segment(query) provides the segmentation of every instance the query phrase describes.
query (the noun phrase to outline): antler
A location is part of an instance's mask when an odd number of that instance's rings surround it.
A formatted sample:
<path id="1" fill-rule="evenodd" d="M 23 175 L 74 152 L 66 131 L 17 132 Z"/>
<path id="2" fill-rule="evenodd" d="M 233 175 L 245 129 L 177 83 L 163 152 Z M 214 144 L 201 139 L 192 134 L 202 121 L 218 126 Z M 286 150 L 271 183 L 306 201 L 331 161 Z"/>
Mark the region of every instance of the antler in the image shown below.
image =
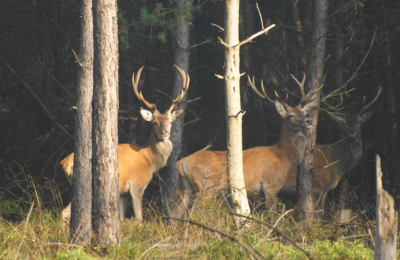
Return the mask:
<path id="1" fill-rule="evenodd" d="M 178 97 L 173 100 L 171 105 L 169 109 L 167 110 L 171 112 L 174 108 L 182 99 L 186 93 L 188 89 L 189 85 L 190 79 L 189 75 L 186 74 L 184 70 L 180 68 L 176 65 L 173 66 L 178 70 L 181 75 L 182 79 L 182 88 L 181 93 Z"/>
<path id="2" fill-rule="evenodd" d="M 156 111 L 157 109 L 155 104 L 150 103 L 145 100 L 143 96 L 141 90 L 139 93 L 138 89 L 138 85 L 141 73 L 144 67 L 143 65 L 137 72 L 136 77 L 135 76 L 134 72 L 132 76 L 132 81 L 133 89 L 135 93 L 139 100 L 143 102 L 148 108 L 153 110 Z"/>
<path id="3" fill-rule="evenodd" d="M 290 74 L 291 76 L 296 82 L 299 86 L 301 91 L 302 98 L 301 96 L 300 104 L 303 104 L 308 102 L 316 97 L 316 95 L 312 96 L 315 93 L 322 89 L 323 85 L 317 89 L 311 91 L 306 94 L 305 93 L 304 86 L 306 78 L 306 75 L 303 71 L 303 78 L 302 82 L 297 81 L 299 80 L 291 74 Z"/>
<path id="4" fill-rule="evenodd" d="M 364 113 L 378 98 L 382 91 L 382 87 L 380 85 L 377 92 L 377 94 L 371 102 L 365 106 L 360 110 L 360 115 Z"/>
<path id="5" fill-rule="evenodd" d="M 248 74 L 248 84 L 256 93 L 258 95 L 262 98 L 265 98 L 269 100 L 270 102 L 275 103 L 277 102 L 277 100 L 273 100 L 267 95 L 263 84 L 263 80 L 261 80 L 261 88 L 263 93 L 262 93 L 257 89 L 255 85 L 255 80 L 253 76 L 252 80 Z M 276 91 L 275 90 L 275 94 L 280 103 L 281 103 L 285 105 L 288 103 L 282 101 Z"/>

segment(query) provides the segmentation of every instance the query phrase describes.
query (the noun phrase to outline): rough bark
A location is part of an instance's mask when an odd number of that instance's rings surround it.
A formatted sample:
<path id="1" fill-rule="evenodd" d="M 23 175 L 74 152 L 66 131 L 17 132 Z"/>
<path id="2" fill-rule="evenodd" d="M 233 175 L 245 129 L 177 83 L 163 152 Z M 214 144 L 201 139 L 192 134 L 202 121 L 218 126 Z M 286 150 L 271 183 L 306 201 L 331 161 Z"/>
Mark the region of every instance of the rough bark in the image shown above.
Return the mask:
<path id="1" fill-rule="evenodd" d="M 117 19 L 117 4 L 115 0 L 97 0 L 93 2 L 94 36 L 94 82 L 93 105 L 93 197 L 92 203 L 94 240 L 96 245 L 104 245 L 118 243 L 120 240 L 120 227 L 118 203 L 119 198 L 118 189 L 118 156 L 117 152 L 118 140 L 118 56 Z"/>
<path id="2" fill-rule="evenodd" d="M 166 200 L 165 203 L 167 211 L 172 212 L 174 206 L 171 202 L 175 201 L 176 194 L 181 182 L 176 167 L 177 161 L 181 158 L 182 150 L 183 127 L 184 123 L 184 114 L 175 121 L 172 126 L 170 140 L 173 145 L 173 149 L 168 160 L 167 165 L 162 171 L 164 172 L 162 186 L 164 194 Z M 189 46 L 189 22 L 187 17 L 177 17 L 177 19 L 174 30 L 175 40 L 176 40 L 174 50 L 174 60 L 175 64 L 189 74 L 189 59 L 190 55 Z M 177 97 L 182 91 L 182 77 L 178 71 L 174 70 L 173 97 Z M 186 9 L 190 7 L 191 3 L 190 1 L 182 0 L 175 0 L 177 10 L 182 8 Z M 184 104 L 187 98 L 185 94 L 182 100 Z"/>
<path id="3" fill-rule="evenodd" d="M 224 40 L 225 46 L 225 70 L 224 74 L 225 84 L 226 115 L 227 129 L 227 167 L 229 194 L 232 206 L 235 212 L 242 215 L 249 215 L 250 211 L 244 182 L 243 173 L 242 142 L 242 122 L 243 112 L 241 111 L 240 92 L 240 65 L 239 26 L 239 0 L 226 0 L 225 27 L 225 36 Z M 242 224 L 243 219 L 235 217 L 236 223 Z"/>
<path id="4" fill-rule="evenodd" d="M 379 260 L 387 260 L 396 259 L 396 250 L 398 223 L 398 213 L 393 206 L 395 205 L 393 197 L 389 195 L 389 193 L 383 189 L 382 182 L 381 160 L 379 155 L 376 155 L 376 167 L 377 189 L 376 216 L 376 234 L 374 255 L 374 259 Z"/>
<path id="5" fill-rule="evenodd" d="M 323 83 L 323 77 L 324 61 L 326 42 L 328 14 L 328 0 L 322 0 L 320 1 L 314 1 L 314 10 L 312 47 L 309 68 L 309 78 L 307 86 L 307 91 L 309 92 L 318 89 Z M 313 200 L 313 183 L 314 183 L 312 170 L 313 156 L 312 150 L 315 146 L 316 142 L 316 136 L 318 113 L 318 108 L 310 113 L 310 115 L 314 122 L 313 127 L 306 130 L 306 135 L 309 138 L 306 145 L 305 155 L 301 163 L 298 168 L 297 185 L 298 196 L 301 200 L 301 204 L 300 206 L 304 214 L 304 218 L 307 222 L 312 220 L 312 214 L 314 210 L 315 204 Z M 318 93 L 317 98 L 319 108 L 320 96 Z"/>
<path id="6" fill-rule="evenodd" d="M 93 27 L 92 4 L 92 0 L 83 0 L 81 7 L 81 37 L 80 50 L 78 64 L 80 66 L 78 72 L 77 97 L 77 112 L 76 117 L 75 144 L 74 171 L 71 212 L 70 231 L 70 239 L 72 243 L 90 244 L 92 236 L 92 220 L 91 216 L 92 194 L 92 189 L 91 185 L 92 181 L 92 107 L 93 85 Z"/>
<path id="7" fill-rule="evenodd" d="M 335 83 L 334 87 L 337 88 L 341 87 L 343 84 L 343 66 L 344 44 L 344 27 L 345 18 L 344 14 L 345 10 L 343 7 L 344 3 L 343 0 L 335 0 L 336 10 L 340 10 L 335 16 L 335 22 L 337 30 L 335 36 L 335 44 L 334 61 L 335 59 L 334 68 L 334 76 Z M 337 188 L 339 196 L 338 201 L 339 207 L 338 211 L 349 209 L 349 192 L 348 194 L 349 184 L 348 175 L 344 175 Z M 339 126 L 335 124 L 336 130 Z"/>

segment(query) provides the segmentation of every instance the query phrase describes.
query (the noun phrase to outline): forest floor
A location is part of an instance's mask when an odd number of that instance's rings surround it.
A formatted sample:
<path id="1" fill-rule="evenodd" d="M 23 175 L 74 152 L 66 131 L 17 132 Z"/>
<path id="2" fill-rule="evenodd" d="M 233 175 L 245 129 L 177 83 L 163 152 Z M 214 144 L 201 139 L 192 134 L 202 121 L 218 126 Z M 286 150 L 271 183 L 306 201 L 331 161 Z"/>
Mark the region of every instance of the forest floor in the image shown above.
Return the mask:
<path id="1" fill-rule="evenodd" d="M 196 200 L 190 217 L 184 216 L 194 222 L 189 225 L 183 222 L 169 223 L 160 213 L 157 203 L 145 203 L 145 220 L 143 224 L 139 224 L 134 218 L 127 219 L 121 223 L 121 241 L 118 245 L 106 246 L 100 248 L 86 247 L 70 244 L 68 226 L 63 226 L 60 217 L 61 207 L 56 207 L 50 210 L 42 210 L 34 204 L 32 212 L 27 211 L 19 221 L 5 220 L 5 212 L 17 207 L 12 201 L 0 200 L 0 259 L 297 259 L 373 259 L 373 250 L 375 221 L 369 219 L 370 212 L 357 212 L 352 214 L 350 222 L 345 224 L 337 222 L 334 217 L 329 216 L 310 225 L 303 222 L 297 221 L 293 210 L 287 210 L 283 204 L 279 204 L 274 211 L 263 208 L 256 210 L 250 228 L 237 229 L 229 210 L 223 200 L 208 201 L 200 198 Z M 271 231 L 270 225 L 274 225 L 277 230 Z M 396 257 L 400 257 L 399 249 Z M 194 224 L 199 223 L 205 227 Z"/>

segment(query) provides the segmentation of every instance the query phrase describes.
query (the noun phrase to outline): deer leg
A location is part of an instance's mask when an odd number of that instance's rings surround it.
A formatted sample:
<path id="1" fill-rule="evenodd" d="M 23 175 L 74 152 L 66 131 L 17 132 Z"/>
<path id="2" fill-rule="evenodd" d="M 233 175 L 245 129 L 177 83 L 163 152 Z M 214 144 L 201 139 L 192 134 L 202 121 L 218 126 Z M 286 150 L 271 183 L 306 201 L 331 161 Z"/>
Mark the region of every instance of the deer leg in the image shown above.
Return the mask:
<path id="1" fill-rule="evenodd" d="M 138 188 L 139 189 L 135 191 L 131 189 L 130 192 L 132 199 L 133 207 L 135 215 L 135 218 L 141 223 L 143 222 L 142 209 L 142 199 L 144 191 L 144 189 Z"/>
<path id="2" fill-rule="evenodd" d="M 63 225 L 63 226 L 67 226 L 69 223 L 71 215 L 71 203 L 69 203 L 67 207 L 63 209 L 62 214 L 61 212 L 61 217 Z"/>
<path id="3" fill-rule="evenodd" d="M 191 196 L 191 185 L 187 179 L 181 179 L 183 186 L 184 187 L 182 196 L 179 200 L 180 202 L 177 207 L 176 207 L 171 215 L 172 217 L 177 218 L 182 218 L 185 212 L 189 207 L 190 200 Z"/>
<path id="4" fill-rule="evenodd" d="M 128 199 L 127 195 L 120 195 L 119 202 L 120 219 L 121 221 L 124 220 L 124 219 L 126 215 L 126 211 Z"/>
<path id="5" fill-rule="evenodd" d="M 316 205 L 315 208 L 317 211 L 317 216 L 322 217 L 324 213 L 326 197 L 327 196 L 327 192 L 322 191 L 314 194 L 315 201 Z"/>
<path id="6" fill-rule="evenodd" d="M 266 208 L 268 209 L 275 210 L 276 208 L 276 201 L 277 191 L 267 189 L 270 187 L 266 187 L 264 184 L 263 186 L 263 191 L 265 198 Z"/>

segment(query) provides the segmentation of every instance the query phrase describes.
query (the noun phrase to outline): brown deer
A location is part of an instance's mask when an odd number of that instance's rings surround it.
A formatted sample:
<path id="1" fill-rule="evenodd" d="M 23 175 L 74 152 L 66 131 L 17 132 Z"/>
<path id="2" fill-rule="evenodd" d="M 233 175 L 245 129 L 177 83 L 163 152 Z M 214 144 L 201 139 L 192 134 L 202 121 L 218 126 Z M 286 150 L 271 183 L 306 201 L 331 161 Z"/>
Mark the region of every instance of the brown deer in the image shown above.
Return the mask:
<path id="1" fill-rule="evenodd" d="M 177 98 L 172 101 L 172 104 L 166 112 L 160 113 L 157 109 L 156 105 L 148 102 L 143 98 L 142 93 L 138 91 L 138 83 L 143 67 L 138 70 L 137 75 L 133 74 L 132 81 L 134 91 L 139 100 L 143 102 L 150 110 L 141 108 L 140 112 L 144 120 L 152 123 L 153 125 L 149 138 L 143 147 L 137 145 L 134 143 L 120 144 L 118 147 L 119 189 L 120 199 L 119 203 L 120 219 L 123 220 L 126 210 L 128 197 L 128 193 L 132 196 L 133 206 L 136 219 L 141 222 L 143 221 L 142 212 L 142 197 L 145 190 L 152 178 L 154 173 L 166 165 L 169 156 L 173 148 L 171 141 L 169 140 L 171 127 L 173 121 L 183 114 L 184 108 L 182 107 L 174 111 L 174 107 L 181 101 L 188 89 L 190 78 L 183 70 L 175 66 L 180 73 L 183 80 L 181 93 Z M 74 157 L 74 152 L 63 159 L 60 163 L 70 184 L 72 184 L 72 180 Z M 61 213 L 64 221 L 70 214 L 70 205 Z"/>
<path id="2" fill-rule="evenodd" d="M 293 107 L 281 100 L 275 91 L 277 99 L 273 100 L 268 97 L 264 89 L 263 82 L 261 81 L 263 94 L 258 91 L 253 80 L 248 77 L 249 84 L 259 96 L 266 99 L 275 104 L 275 108 L 282 118 L 282 123 L 279 142 L 272 146 L 256 147 L 243 151 L 243 165 L 244 179 L 247 192 L 249 196 L 264 194 L 268 204 L 272 202 L 281 188 L 289 171 L 296 165 L 300 163 L 304 154 L 306 137 L 303 132 L 306 128 L 311 127 L 312 122 L 307 115 L 313 108 L 316 108 L 317 103 L 311 92 L 306 95 L 304 93 L 304 88 L 305 76 L 301 84 L 296 80 L 300 87 L 302 95 L 301 101 L 297 106 Z M 189 203 L 192 190 L 198 193 L 204 191 L 207 197 L 213 198 L 225 190 L 227 183 L 227 175 L 226 171 L 227 159 L 226 151 L 217 151 L 203 150 L 195 153 L 178 161 L 177 168 L 179 174 L 183 185 L 184 190 L 181 201 L 173 212 L 172 216 L 180 218 L 184 213 Z"/>
<path id="3" fill-rule="evenodd" d="M 326 197 L 328 192 L 336 187 L 343 175 L 353 168 L 358 162 L 361 157 L 363 147 L 361 137 L 361 125 L 372 117 L 372 112 L 365 111 L 376 101 L 382 91 L 381 87 L 374 99 L 368 104 L 362 108 L 348 113 L 328 113 L 331 118 L 337 123 L 337 134 L 341 140 L 332 145 L 317 144 L 315 151 L 313 163 L 314 183 L 314 199 L 317 204 L 316 209 L 324 211 Z M 297 167 L 294 167 L 290 172 L 279 194 L 294 194 L 296 190 Z"/>

